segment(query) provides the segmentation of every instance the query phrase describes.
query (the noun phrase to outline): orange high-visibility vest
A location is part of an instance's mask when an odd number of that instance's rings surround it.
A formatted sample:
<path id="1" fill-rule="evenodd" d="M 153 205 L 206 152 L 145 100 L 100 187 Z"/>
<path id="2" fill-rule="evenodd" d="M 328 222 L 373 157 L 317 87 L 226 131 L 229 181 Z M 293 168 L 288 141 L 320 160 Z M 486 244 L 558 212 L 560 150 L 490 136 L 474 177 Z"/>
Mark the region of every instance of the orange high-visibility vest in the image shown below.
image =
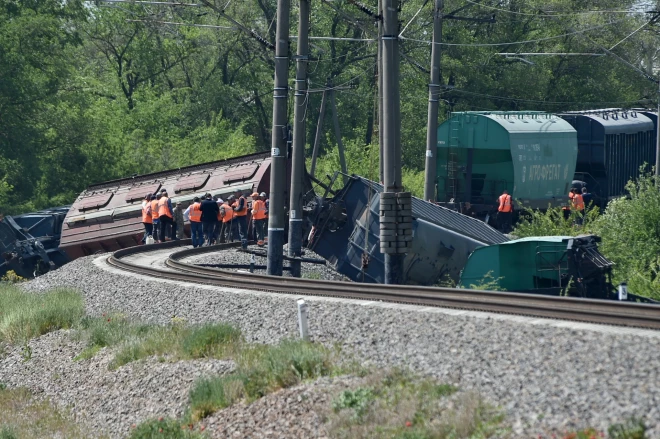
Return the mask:
<path id="1" fill-rule="evenodd" d="M 266 209 L 265 202 L 261 200 L 255 200 L 253 203 L 252 213 L 252 217 L 254 220 L 258 220 L 265 219 L 266 217 Z"/>
<path id="2" fill-rule="evenodd" d="M 153 223 L 151 212 L 151 202 L 146 202 L 142 208 L 142 223 L 151 224 Z"/>
<path id="3" fill-rule="evenodd" d="M 225 203 L 221 206 L 221 209 L 224 209 L 225 214 L 222 218 L 222 222 L 225 223 L 230 222 L 233 218 L 235 214 L 235 213 L 232 208 L 229 204 Z"/>
<path id="4" fill-rule="evenodd" d="M 169 208 L 168 207 L 168 202 L 169 198 L 165 196 L 164 196 L 159 200 L 158 201 L 158 213 L 159 217 L 162 216 L 166 216 L 172 219 L 172 215 Z"/>
<path id="5" fill-rule="evenodd" d="M 585 207 L 582 195 L 576 193 L 572 199 L 572 201 L 574 209 L 579 211 L 583 211 Z"/>
<path id="6" fill-rule="evenodd" d="M 202 216 L 201 207 L 201 203 L 197 202 L 195 202 L 191 207 L 189 214 L 189 220 L 192 222 L 201 222 L 201 214 Z"/>
<path id="7" fill-rule="evenodd" d="M 158 200 L 155 199 L 151 201 L 151 211 L 152 219 L 157 219 L 159 218 L 158 205 Z"/>
<path id="8" fill-rule="evenodd" d="M 243 200 L 243 209 L 239 211 L 235 211 L 234 214 L 236 217 L 246 216 L 248 212 L 247 199 L 246 201 L 245 197 L 241 196 L 237 201 L 233 203 L 232 207 L 236 207 L 238 206 L 241 199 Z"/>
<path id="9" fill-rule="evenodd" d="M 499 206 L 498 211 L 501 212 L 512 212 L 511 196 L 507 194 L 502 194 L 499 198 Z"/>

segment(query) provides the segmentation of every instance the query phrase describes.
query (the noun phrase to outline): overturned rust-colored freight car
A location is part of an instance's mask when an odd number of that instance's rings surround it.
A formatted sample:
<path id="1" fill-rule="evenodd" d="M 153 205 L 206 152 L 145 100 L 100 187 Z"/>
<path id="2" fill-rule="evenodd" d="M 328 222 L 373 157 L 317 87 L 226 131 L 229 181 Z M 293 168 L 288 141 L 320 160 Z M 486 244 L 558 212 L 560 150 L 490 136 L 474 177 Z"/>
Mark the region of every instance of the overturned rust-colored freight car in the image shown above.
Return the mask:
<path id="1" fill-rule="evenodd" d="M 141 220 L 142 202 L 147 194 L 153 194 L 162 189 L 166 189 L 172 201 L 181 203 L 184 208 L 190 204 L 193 198 L 208 193 L 225 198 L 239 189 L 248 195 L 253 191 L 269 193 L 271 156 L 267 152 L 249 155 L 150 174 L 95 184 L 87 188 L 76 200 L 66 216 L 62 231 L 60 246 L 68 255 L 72 259 L 96 253 L 112 251 L 139 244 L 142 238 L 144 229 Z M 287 181 L 290 181 L 290 166 L 288 166 Z M 189 225 L 184 230 L 189 237 Z"/>

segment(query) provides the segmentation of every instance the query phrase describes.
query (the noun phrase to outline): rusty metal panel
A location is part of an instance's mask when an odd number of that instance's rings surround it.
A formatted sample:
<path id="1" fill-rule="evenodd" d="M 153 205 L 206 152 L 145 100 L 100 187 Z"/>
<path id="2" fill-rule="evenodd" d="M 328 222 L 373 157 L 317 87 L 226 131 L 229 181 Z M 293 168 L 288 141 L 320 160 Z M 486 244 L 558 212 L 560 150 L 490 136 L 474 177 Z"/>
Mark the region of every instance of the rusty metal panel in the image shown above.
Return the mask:
<path id="1" fill-rule="evenodd" d="M 229 184 L 240 181 L 244 181 L 252 177 L 256 172 L 259 167 L 259 163 L 248 163 L 250 164 L 240 165 L 237 167 L 228 169 L 223 176 L 223 184 Z"/>
<path id="2" fill-rule="evenodd" d="M 142 236 L 144 227 L 141 221 L 141 206 L 139 202 L 148 193 L 166 188 L 172 197 L 172 201 L 182 203 L 184 209 L 195 196 L 201 196 L 208 193 L 225 197 L 237 190 L 252 191 L 258 188 L 262 191 L 269 192 L 269 171 L 271 159 L 268 151 L 239 157 L 144 175 L 94 184 L 81 194 L 73 208 L 69 212 L 62 231 L 61 247 L 73 258 L 82 256 L 109 249 L 135 245 Z M 92 203 L 98 206 L 99 202 L 106 202 L 102 211 L 92 211 Z M 201 177 L 204 186 L 196 190 L 181 189 L 187 186 L 191 188 L 201 184 L 197 179 Z M 78 208 L 86 204 L 86 212 Z"/>
<path id="3" fill-rule="evenodd" d="M 205 186 L 210 176 L 207 172 L 202 174 L 195 174 L 184 177 L 178 180 L 177 184 L 176 184 L 173 192 L 178 193 L 185 191 L 197 190 Z"/>
<path id="4" fill-rule="evenodd" d="M 103 207 L 107 205 L 114 194 L 112 193 L 105 193 L 83 198 L 78 206 L 78 210 L 82 211 L 86 210 L 95 209 Z"/>
<path id="5" fill-rule="evenodd" d="M 125 197 L 125 202 L 130 202 L 138 200 L 142 200 L 148 194 L 154 194 L 160 188 L 161 184 L 159 181 L 154 183 L 147 183 L 141 184 L 137 186 L 132 187 L 128 192 Z"/>

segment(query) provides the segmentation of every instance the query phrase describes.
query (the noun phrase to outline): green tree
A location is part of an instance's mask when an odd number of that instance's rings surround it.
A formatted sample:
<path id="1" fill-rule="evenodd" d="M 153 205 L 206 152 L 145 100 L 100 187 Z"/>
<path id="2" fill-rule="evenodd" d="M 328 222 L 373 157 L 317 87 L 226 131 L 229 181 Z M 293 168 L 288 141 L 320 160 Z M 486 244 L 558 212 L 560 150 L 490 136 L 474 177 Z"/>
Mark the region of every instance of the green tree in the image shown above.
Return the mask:
<path id="1" fill-rule="evenodd" d="M 594 225 L 594 231 L 603 238 L 601 249 L 603 253 L 615 263 L 615 282 L 627 282 L 632 293 L 660 299 L 660 209 L 660 194 L 653 176 L 649 174 L 643 174 L 635 181 L 630 181 L 626 187 L 629 196 L 611 201 L 601 218 Z"/>

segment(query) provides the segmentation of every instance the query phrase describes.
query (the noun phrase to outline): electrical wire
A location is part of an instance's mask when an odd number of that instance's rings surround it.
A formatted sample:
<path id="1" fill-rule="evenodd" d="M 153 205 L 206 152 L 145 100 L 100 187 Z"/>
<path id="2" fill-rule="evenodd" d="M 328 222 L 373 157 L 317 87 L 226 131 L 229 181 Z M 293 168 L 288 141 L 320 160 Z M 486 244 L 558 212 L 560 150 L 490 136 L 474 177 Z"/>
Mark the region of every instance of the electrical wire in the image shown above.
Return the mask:
<path id="1" fill-rule="evenodd" d="M 626 10 L 602 10 L 580 11 L 573 12 L 569 13 L 547 14 L 530 13 L 514 11 L 509 10 L 492 6 L 486 5 L 476 2 L 472 0 L 465 0 L 469 3 L 482 7 L 498 11 L 515 15 L 531 16 L 538 17 L 553 17 L 572 16 L 585 14 L 604 13 L 621 13 L 625 14 L 638 13 L 644 13 L 640 11 Z"/>
<path id="2" fill-rule="evenodd" d="M 427 40 L 422 40 L 404 37 L 399 38 L 403 40 L 425 43 L 428 45 L 435 44 L 444 46 L 461 47 L 492 47 L 508 45 L 514 45 L 532 43 L 547 41 L 573 35 L 580 34 L 608 27 L 623 21 L 625 19 L 620 19 L 609 23 L 585 29 L 554 36 L 530 40 L 510 42 L 492 43 L 445 43 L 441 42 L 437 43 Z"/>
<path id="3" fill-rule="evenodd" d="M 425 0 L 421 7 L 418 10 L 410 20 L 405 26 L 401 32 L 399 33 L 399 37 L 401 37 L 408 27 L 412 22 L 419 14 L 424 7 L 425 7 L 429 0 Z"/>
<path id="4" fill-rule="evenodd" d="M 609 49 L 610 51 L 612 50 L 632 36 L 641 30 L 656 19 L 655 15 L 652 19 L 645 23 L 627 36 L 621 40 Z"/>
<path id="5" fill-rule="evenodd" d="M 644 98 L 631 101 L 585 101 L 580 102 L 566 101 L 556 101 L 540 100 L 517 98 L 508 97 L 472 92 L 456 88 L 451 88 L 453 89 L 438 92 L 438 96 L 443 93 L 450 92 L 455 92 L 468 95 L 487 98 L 491 99 L 512 101 L 538 104 L 545 105 L 580 105 L 584 104 L 597 105 L 621 105 L 645 102 L 649 99 Z"/>

